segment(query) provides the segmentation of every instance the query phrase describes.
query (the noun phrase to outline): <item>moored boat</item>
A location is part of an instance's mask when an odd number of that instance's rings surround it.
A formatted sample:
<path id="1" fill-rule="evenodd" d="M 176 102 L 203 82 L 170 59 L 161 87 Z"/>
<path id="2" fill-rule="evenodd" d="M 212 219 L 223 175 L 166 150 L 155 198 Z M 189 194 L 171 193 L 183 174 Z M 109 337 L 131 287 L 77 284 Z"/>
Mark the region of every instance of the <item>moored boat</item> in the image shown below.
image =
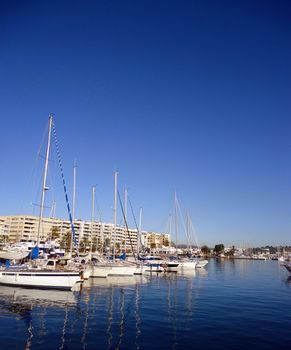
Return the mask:
<path id="1" fill-rule="evenodd" d="M 0 271 L 0 284 L 17 286 L 34 288 L 55 289 L 67 290 L 71 290 L 74 285 L 79 282 L 82 282 L 79 272 L 67 271 L 62 271 L 40 270 L 36 270 L 32 268 L 24 269 L 17 269 L 9 268 Z"/>
<path id="2" fill-rule="evenodd" d="M 196 268 L 201 268 L 205 267 L 208 263 L 208 260 L 204 259 L 199 260 L 201 259 L 197 260 L 196 263 Z"/>
<path id="3" fill-rule="evenodd" d="M 90 266 L 91 272 L 91 277 L 102 278 L 106 278 L 109 274 L 111 270 L 111 266 L 108 266 L 104 264 L 95 263 L 97 264 L 92 263 Z"/>
<path id="4" fill-rule="evenodd" d="M 108 276 L 133 276 L 135 272 L 136 268 L 136 266 L 129 265 L 123 264 L 114 263 L 110 263 L 106 266 L 110 266 L 111 268 L 109 272 Z"/>
<path id="5" fill-rule="evenodd" d="M 179 269 L 182 270 L 191 270 L 196 268 L 197 264 L 198 263 L 194 260 L 187 259 L 189 260 L 183 260 L 179 261 Z"/>
<path id="6" fill-rule="evenodd" d="M 180 264 L 179 262 L 173 261 L 164 261 L 161 266 L 163 267 L 166 272 L 177 272 L 179 268 Z"/>
<path id="7" fill-rule="evenodd" d="M 41 245 L 40 237 L 40 233 L 42 225 L 42 221 L 44 210 L 45 194 L 48 189 L 46 182 L 47 177 L 50 148 L 51 135 L 53 126 L 53 119 L 51 114 L 49 117 L 48 130 L 48 134 L 43 178 L 42 187 L 40 210 L 38 226 L 37 243 L 31 250 L 30 255 L 31 262 L 25 266 L 13 266 L 0 269 L 0 284 L 27 287 L 51 289 L 71 289 L 77 282 L 81 282 L 83 279 L 80 275 L 80 271 L 72 271 L 61 269 L 55 269 L 55 261 L 51 269 L 41 268 L 37 262 L 34 263 L 33 260 L 38 258 L 40 249 L 45 247 Z M 70 210 L 63 173 L 62 173 L 65 195 L 66 195 L 67 207 L 70 215 Z M 71 222 L 73 237 L 74 235 L 74 228 Z M 21 249 L 22 253 L 28 249 Z M 54 131 L 54 135 L 56 139 L 55 129 Z M 10 258 L 6 261 L 10 262 Z M 58 157 L 60 157 L 59 152 L 58 153 Z"/>

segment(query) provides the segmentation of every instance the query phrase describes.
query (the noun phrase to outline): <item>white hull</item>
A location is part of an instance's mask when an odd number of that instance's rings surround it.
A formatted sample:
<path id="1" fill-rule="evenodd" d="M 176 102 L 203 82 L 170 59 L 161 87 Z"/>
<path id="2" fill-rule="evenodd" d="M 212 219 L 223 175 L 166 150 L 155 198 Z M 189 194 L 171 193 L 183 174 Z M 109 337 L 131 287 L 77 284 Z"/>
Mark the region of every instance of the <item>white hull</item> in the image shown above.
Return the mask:
<path id="1" fill-rule="evenodd" d="M 144 265 L 137 265 L 135 268 L 135 270 L 134 274 L 137 275 L 141 275 L 145 272 L 145 268 Z"/>
<path id="2" fill-rule="evenodd" d="M 164 268 L 160 266 L 162 265 L 159 263 L 148 263 L 144 265 L 144 267 L 145 271 L 150 272 L 163 272 L 164 270 Z"/>
<path id="3" fill-rule="evenodd" d="M 54 271 L 49 271 L 45 270 L 41 271 L 27 270 L 12 271 L 6 270 L 0 271 L 0 284 L 15 286 L 29 287 L 34 288 L 55 289 L 70 290 L 76 283 L 81 281 L 80 277 L 78 272 Z"/>
<path id="4" fill-rule="evenodd" d="M 108 275 L 109 276 L 133 276 L 136 269 L 136 266 L 132 266 L 116 265 L 112 264 L 111 267 L 111 269 Z"/>
<path id="5" fill-rule="evenodd" d="M 208 263 L 208 260 L 202 260 L 198 261 L 196 266 L 197 268 L 201 268 L 205 267 Z"/>
<path id="6" fill-rule="evenodd" d="M 92 274 L 92 271 L 90 267 L 86 267 L 81 273 L 82 273 L 82 276 L 84 280 L 85 280 L 89 279 Z"/>
<path id="7" fill-rule="evenodd" d="M 106 278 L 110 272 L 111 271 L 111 267 L 109 266 L 96 265 L 92 265 L 91 268 L 91 277 L 98 278 Z"/>
<path id="8" fill-rule="evenodd" d="M 185 270 L 195 270 L 196 266 L 197 266 L 197 262 L 195 261 L 181 261 L 179 264 L 179 269 L 184 271 Z"/>
<path id="9" fill-rule="evenodd" d="M 162 267 L 163 265 L 165 271 L 168 272 L 177 272 L 179 268 L 179 263 L 167 263 L 169 262 L 162 264 Z"/>

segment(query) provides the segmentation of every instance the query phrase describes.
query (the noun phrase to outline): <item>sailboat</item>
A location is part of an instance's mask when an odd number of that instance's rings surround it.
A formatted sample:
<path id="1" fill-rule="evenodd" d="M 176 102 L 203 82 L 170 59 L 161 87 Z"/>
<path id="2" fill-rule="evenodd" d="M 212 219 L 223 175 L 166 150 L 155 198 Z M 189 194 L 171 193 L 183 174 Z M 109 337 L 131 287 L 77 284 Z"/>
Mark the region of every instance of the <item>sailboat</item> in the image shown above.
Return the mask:
<path id="1" fill-rule="evenodd" d="M 82 281 L 79 271 L 53 270 L 42 269 L 35 262 L 31 261 L 31 263 L 27 265 L 15 267 L 11 266 L 0 270 L 0 284 L 15 286 L 29 287 L 49 289 L 58 289 L 69 290 L 78 282 Z M 47 178 L 48 164 L 50 149 L 51 136 L 53 125 L 53 118 L 51 114 L 49 118 L 48 135 L 44 171 L 39 218 L 37 240 L 37 245 L 32 249 L 31 258 L 37 258 L 40 244 L 40 233 L 43 215 L 44 207 L 45 193 L 47 189 L 46 180 Z"/>
<path id="2" fill-rule="evenodd" d="M 117 261 L 116 258 L 116 238 L 117 234 L 116 230 L 117 222 L 117 177 L 118 175 L 116 171 L 114 174 L 114 229 L 113 250 L 113 257 L 112 262 L 108 262 L 106 266 L 111 266 L 111 270 L 109 272 L 108 276 L 133 276 L 135 272 L 136 268 L 136 266 L 132 266 L 132 265 L 121 261 Z"/>
<path id="3" fill-rule="evenodd" d="M 197 265 L 197 261 L 187 258 L 185 259 L 180 259 L 179 262 L 179 270 L 183 271 L 186 270 L 191 270 L 195 269 Z M 176 241 L 176 245 L 177 247 L 178 227 L 178 208 L 179 210 L 179 214 L 181 214 L 176 192 L 175 191 L 174 197 L 174 201 L 175 219 L 175 227 Z M 187 213 L 187 227 L 186 231 L 187 235 L 187 242 L 188 250 L 190 247 L 190 232 L 189 227 L 190 225 L 189 216 Z"/>
<path id="4" fill-rule="evenodd" d="M 128 258 L 127 263 L 130 264 L 135 267 L 134 275 L 141 275 L 145 273 L 144 262 L 144 260 L 140 259 L 140 254 L 142 243 L 142 231 L 141 227 L 142 215 L 142 208 L 140 208 L 139 217 L 139 226 L 136 225 L 137 235 L 137 239 L 136 256 L 134 253 L 133 249 L 133 245 L 131 244 L 133 255 L 133 257 Z M 121 202 L 120 196 L 119 194 L 119 198 L 124 220 L 124 229 L 128 233 L 129 233 L 127 220 L 127 200 L 128 196 L 127 193 L 127 189 L 125 189 L 124 204 L 124 208 Z M 136 223 L 136 222 L 131 203 L 130 201 L 130 205 L 132 213 L 135 223 Z M 124 248 L 126 252 L 126 239 L 124 236 Z M 130 238 L 130 243 L 132 243 L 131 240 Z"/>
<path id="5" fill-rule="evenodd" d="M 92 254 L 92 245 L 93 233 L 94 217 L 95 197 L 95 186 L 93 186 L 92 189 L 92 205 L 91 226 L 91 234 L 90 255 L 91 260 L 90 265 L 90 275 L 91 277 L 100 278 L 106 278 L 111 270 L 111 266 L 107 266 L 104 262 L 104 260 L 102 256 L 98 254 Z"/>

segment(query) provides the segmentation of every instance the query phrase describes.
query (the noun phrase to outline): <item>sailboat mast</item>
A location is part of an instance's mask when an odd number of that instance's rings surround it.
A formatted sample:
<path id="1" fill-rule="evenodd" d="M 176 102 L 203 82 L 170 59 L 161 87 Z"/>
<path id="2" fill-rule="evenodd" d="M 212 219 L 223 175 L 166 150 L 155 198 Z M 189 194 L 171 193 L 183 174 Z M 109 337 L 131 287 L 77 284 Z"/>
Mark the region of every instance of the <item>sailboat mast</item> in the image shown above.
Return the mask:
<path id="1" fill-rule="evenodd" d="M 94 219 L 95 203 L 95 186 L 93 186 L 92 189 L 92 205 L 91 222 L 91 240 L 90 249 L 90 253 L 92 253 L 93 239 L 93 231 Z"/>
<path id="2" fill-rule="evenodd" d="M 174 203 L 175 219 L 175 230 L 176 246 L 176 256 L 177 254 L 177 249 L 178 233 L 178 225 L 177 210 L 177 202 L 176 191 L 174 194 Z"/>
<path id="3" fill-rule="evenodd" d="M 124 232 L 124 238 L 123 236 L 124 244 L 124 252 L 126 252 L 126 233 L 127 217 L 127 200 L 128 196 L 127 189 L 125 186 L 124 195 L 124 229 L 125 227 Z"/>
<path id="4" fill-rule="evenodd" d="M 45 193 L 48 188 L 46 186 L 47 172 L 48 168 L 48 164 L 50 148 L 51 133 L 52 125 L 52 116 L 50 113 L 49 117 L 48 136 L 47 144 L 45 161 L 44 172 L 42 189 L 41 198 L 40 210 L 38 227 L 37 236 L 37 246 L 39 246 L 40 238 L 41 223 L 42 223 L 44 207 Z"/>
<path id="5" fill-rule="evenodd" d="M 191 250 L 190 249 L 190 229 L 189 214 L 188 210 L 187 209 L 186 216 L 186 226 L 187 242 L 187 251 Z"/>
<path id="6" fill-rule="evenodd" d="M 74 161 L 73 172 L 73 192 L 72 215 L 72 221 L 74 225 L 75 215 L 75 210 L 76 192 L 76 170 L 77 166 L 76 164 L 76 160 Z M 73 244 L 73 234 L 70 241 L 70 253 L 72 256 Z"/>
<path id="7" fill-rule="evenodd" d="M 116 233 L 117 215 L 117 173 L 115 170 L 114 177 L 114 236 L 113 253 L 113 261 L 115 261 L 116 249 Z"/>
<path id="8" fill-rule="evenodd" d="M 125 188 L 124 193 L 124 213 L 125 221 L 127 221 L 127 196 L 128 198 L 127 188 Z"/>
<path id="9" fill-rule="evenodd" d="M 142 209 L 143 211 L 142 207 L 140 207 L 139 216 L 139 226 L 138 230 L 137 245 L 137 254 L 139 254 L 140 250 L 141 239 L 142 235 Z"/>

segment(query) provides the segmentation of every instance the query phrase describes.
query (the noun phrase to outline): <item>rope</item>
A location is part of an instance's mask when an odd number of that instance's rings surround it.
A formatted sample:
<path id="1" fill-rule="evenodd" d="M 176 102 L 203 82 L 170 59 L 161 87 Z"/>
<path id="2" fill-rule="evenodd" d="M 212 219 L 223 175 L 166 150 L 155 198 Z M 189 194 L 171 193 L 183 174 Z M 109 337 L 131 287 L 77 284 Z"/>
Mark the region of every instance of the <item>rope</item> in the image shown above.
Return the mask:
<path id="1" fill-rule="evenodd" d="M 53 132 L 55 143 L 58 160 L 58 162 L 60 167 L 63 185 L 65 197 L 66 202 L 67 206 L 68 213 L 71 226 L 72 233 L 75 247 L 78 255 L 78 250 L 75 232 L 73 221 L 68 198 L 65 180 L 64 176 L 62 163 L 60 153 L 59 146 L 57 138 L 55 126 L 53 121 L 53 123 L 52 128 L 53 126 Z"/>
<path id="2" fill-rule="evenodd" d="M 136 261 L 136 257 L 134 252 L 133 245 L 129 232 L 129 231 L 126 218 L 125 217 L 124 209 L 122 203 L 119 191 L 118 192 L 118 196 L 122 212 L 123 216 L 127 231 L 130 242 L 131 247 L 132 251 L 135 261 Z"/>
<path id="3" fill-rule="evenodd" d="M 129 196 L 128 195 L 128 199 L 130 206 L 134 221 L 137 231 L 138 232 L 139 232 L 139 228 L 137 224 L 136 218 L 134 213 L 131 201 Z M 144 246 L 141 238 L 139 234 L 138 237 L 141 247 L 144 248 Z M 141 232 L 140 233 L 141 235 Z"/>

